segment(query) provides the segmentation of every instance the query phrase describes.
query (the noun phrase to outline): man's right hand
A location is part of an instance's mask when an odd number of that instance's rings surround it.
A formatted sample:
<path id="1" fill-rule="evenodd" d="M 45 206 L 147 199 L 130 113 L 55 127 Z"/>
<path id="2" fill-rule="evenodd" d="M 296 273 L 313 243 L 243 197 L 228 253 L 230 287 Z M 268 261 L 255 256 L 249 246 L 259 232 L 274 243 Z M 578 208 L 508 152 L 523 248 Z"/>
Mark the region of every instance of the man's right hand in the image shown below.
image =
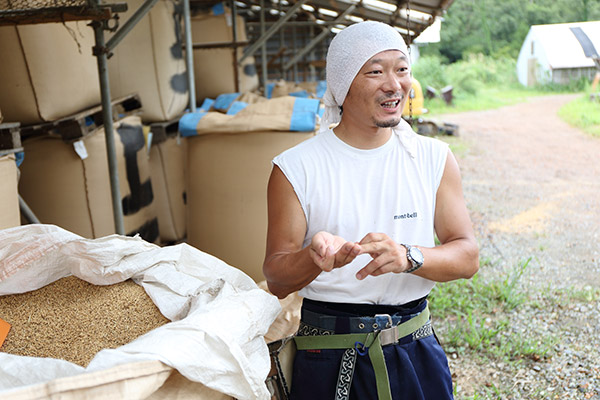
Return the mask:
<path id="1" fill-rule="evenodd" d="M 325 231 L 321 231 L 313 236 L 310 247 L 310 255 L 314 263 L 324 271 L 329 271 L 343 266 L 353 261 L 360 252 L 361 248 L 359 244 L 347 241 L 341 237 L 337 236 Z"/>

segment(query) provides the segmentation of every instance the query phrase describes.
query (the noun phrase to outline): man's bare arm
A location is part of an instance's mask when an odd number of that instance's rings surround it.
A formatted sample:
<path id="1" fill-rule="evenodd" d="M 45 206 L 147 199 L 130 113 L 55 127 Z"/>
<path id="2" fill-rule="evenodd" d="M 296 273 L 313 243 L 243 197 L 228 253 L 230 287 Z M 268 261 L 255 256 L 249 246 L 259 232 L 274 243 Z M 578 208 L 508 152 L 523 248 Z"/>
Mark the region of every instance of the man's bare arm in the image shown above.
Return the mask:
<path id="1" fill-rule="evenodd" d="M 435 281 L 442 282 L 462 278 L 470 278 L 479 270 L 479 254 L 478 245 L 474 234 L 472 225 L 464 199 L 460 172 L 458 164 L 453 154 L 449 150 L 443 176 L 437 193 L 434 225 L 436 233 L 441 245 L 430 249 L 422 248 L 425 260 L 423 267 L 415 272 L 415 274 Z"/>
<path id="2" fill-rule="evenodd" d="M 283 173 L 278 167 L 274 166 L 269 180 L 267 197 L 268 205 L 268 227 L 266 253 L 263 270 L 270 291 L 281 299 L 302 288 L 311 282 L 323 271 L 328 271 L 346 264 L 353 260 L 359 252 L 359 245 L 347 242 L 341 238 L 325 232 L 320 232 L 313 237 L 310 245 L 303 249 L 302 245 L 307 229 L 305 216 L 298 199 L 291 185 Z"/>

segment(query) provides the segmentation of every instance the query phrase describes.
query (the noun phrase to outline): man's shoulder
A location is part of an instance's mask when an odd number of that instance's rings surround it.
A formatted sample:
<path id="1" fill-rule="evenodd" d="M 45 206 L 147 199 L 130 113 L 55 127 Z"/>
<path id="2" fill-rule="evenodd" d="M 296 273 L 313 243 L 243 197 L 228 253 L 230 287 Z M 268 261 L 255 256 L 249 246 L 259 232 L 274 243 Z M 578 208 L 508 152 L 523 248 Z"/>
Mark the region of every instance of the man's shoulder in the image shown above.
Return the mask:
<path id="1" fill-rule="evenodd" d="M 420 135 L 422 134 L 415 133 L 415 136 L 420 143 L 425 146 L 447 146 L 447 143 L 434 136 Z"/>
<path id="2" fill-rule="evenodd" d="M 440 153 L 445 154 L 450 146 L 445 142 L 435 137 L 428 136 L 417 134 L 415 134 L 417 146 L 423 151 L 434 153 Z"/>
<path id="3" fill-rule="evenodd" d="M 295 145 L 283 151 L 278 157 L 293 158 L 298 157 L 301 155 L 305 155 L 316 152 L 323 146 L 323 141 L 325 138 L 326 133 L 316 133 L 314 136 L 310 137 Z"/>

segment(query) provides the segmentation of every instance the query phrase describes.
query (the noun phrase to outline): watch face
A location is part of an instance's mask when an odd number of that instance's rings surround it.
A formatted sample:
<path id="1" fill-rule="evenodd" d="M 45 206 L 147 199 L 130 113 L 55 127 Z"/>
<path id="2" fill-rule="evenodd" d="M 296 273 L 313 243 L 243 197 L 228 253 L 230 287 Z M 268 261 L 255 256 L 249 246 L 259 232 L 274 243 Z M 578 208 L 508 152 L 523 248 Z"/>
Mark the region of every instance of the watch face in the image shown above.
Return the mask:
<path id="1" fill-rule="evenodd" d="M 422 264 L 424 260 L 423 254 L 422 253 L 419 249 L 415 247 L 411 247 L 410 251 L 410 255 L 413 260 L 418 264 Z"/>

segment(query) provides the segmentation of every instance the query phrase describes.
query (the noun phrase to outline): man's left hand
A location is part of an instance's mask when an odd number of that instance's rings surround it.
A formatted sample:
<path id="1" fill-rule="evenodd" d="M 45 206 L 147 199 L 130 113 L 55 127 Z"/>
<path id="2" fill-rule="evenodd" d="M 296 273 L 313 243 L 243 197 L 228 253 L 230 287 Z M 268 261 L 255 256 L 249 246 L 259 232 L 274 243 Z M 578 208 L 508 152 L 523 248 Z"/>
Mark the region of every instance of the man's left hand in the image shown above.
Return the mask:
<path id="1" fill-rule="evenodd" d="M 394 241 L 387 235 L 383 233 L 368 233 L 359 243 L 361 250 L 361 254 L 369 254 L 373 259 L 363 268 L 356 274 L 357 279 L 361 280 L 369 275 L 378 276 L 387 273 L 400 273 L 408 269 L 410 266 L 406 256 L 406 249 L 402 246 Z"/>

